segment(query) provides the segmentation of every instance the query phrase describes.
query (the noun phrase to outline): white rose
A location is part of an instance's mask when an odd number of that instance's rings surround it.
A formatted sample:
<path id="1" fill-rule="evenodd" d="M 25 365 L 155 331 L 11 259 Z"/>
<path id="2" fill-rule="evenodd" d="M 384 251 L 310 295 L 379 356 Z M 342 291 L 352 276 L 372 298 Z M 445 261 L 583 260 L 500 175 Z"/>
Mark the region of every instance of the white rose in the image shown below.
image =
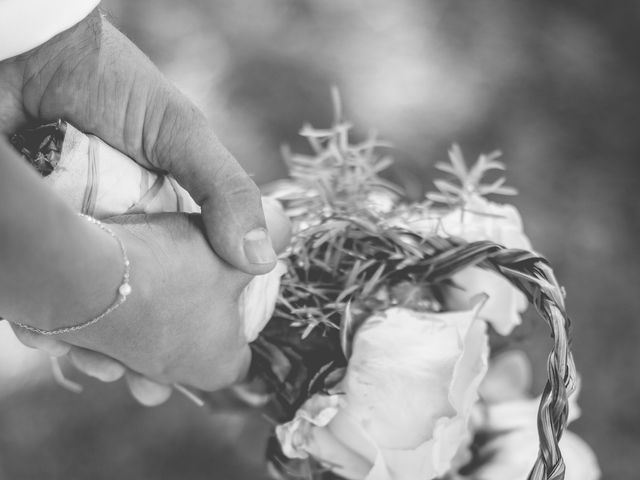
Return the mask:
<path id="1" fill-rule="evenodd" d="M 491 440 L 480 450 L 479 455 L 486 456 L 492 460 L 475 471 L 469 478 L 475 480 L 523 480 L 527 478 L 538 452 L 539 441 L 535 424 L 535 416 L 531 421 L 533 429 L 515 429 L 507 432 L 503 432 Z M 595 455 L 589 446 L 574 433 L 568 431 L 563 434 L 559 444 L 566 467 L 565 480 L 598 480 L 601 474 Z"/>
<path id="2" fill-rule="evenodd" d="M 505 204 L 499 204 L 489 201 L 483 197 L 476 196 L 466 205 L 464 213 L 458 208 L 440 219 L 440 229 L 445 235 L 460 237 L 470 242 L 481 240 L 490 240 L 509 248 L 531 250 L 531 243 L 524 233 L 522 220 L 518 211 L 513 205 Z"/>
<path id="3" fill-rule="evenodd" d="M 503 205 L 491 202 L 477 195 L 466 206 L 464 212 L 458 208 L 441 217 L 414 218 L 405 219 L 406 226 L 423 235 L 455 236 L 470 242 L 488 240 L 509 248 L 528 250 L 532 249 L 530 241 L 524 233 L 521 217 L 517 209 L 511 205 Z M 520 313 L 527 309 L 528 303 L 524 295 L 499 274 L 483 269 L 472 267 L 457 273 L 452 279 L 460 289 L 452 289 L 447 296 L 447 308 L 451 310 L 466 309 L 477 295 L 484 294 L 488 297 L 480 313 L 481 317 L 490 323 L 499 334 L 508 335 L 514 327 L 521 323 Z"/>
<path id="4" fill-rule="evenodd" d="M 317 395 L 308 400 L 291 421 L 276 428 L 276 432 L 285 454 L 292 458 L 314 457 L 341 476 L 350 479 L 383 480 L 426 480 L 438 477 L 467 460 L 467 448 L 471 440 L 469 417 L 478 397 L 477 390 L 487 368 L 488 344 L 485 324 L 477 319 L 477 309 L 459 312 L 437 313 L 418 312 L 403 308 L 391 308 L 368 319 L 356 333 L 345 377 L 331 395 Z"/>
<path id="5" fill-rule="evenodd" d="M 520 480 L 526 478 L 538 453 L 539 443 L 536 420 L 540 399 L 531 398 L 526 394 L 530 387 L 531 376 L 530 365 L 522 352 L 510 352 L 496 359 L 492 364 L 481 388 L 483 398 L 489 400 L 488 404 L 478 408 L 474 416 L 477 429 L 490 439 L 479 447 L 478 457 L 490 459 L 475 469 L 467 478 L 471 480 Z M 599 480 L 600 470 L 594 453 L 586 443 L 572 432 L 566 430 L 559 444 L 566 466 L 565 480 Z M 570 397 L 569 414 L 569 422 L 579 417 L 580 413 L 577 403 L 578 391 Z"/>
<path id="6" fill-rule="evenodd" d="M 240 301 L 241 317 L 244 321 L 244 326 L 245 336 L 248 342 L 253 342 L 268 322 L 273 314 L 279 293 L 280 283 L 281 278 L 287 270 L 286 264 L 280 260 L 271 272 L 254 277 L 243 291 Z"/>

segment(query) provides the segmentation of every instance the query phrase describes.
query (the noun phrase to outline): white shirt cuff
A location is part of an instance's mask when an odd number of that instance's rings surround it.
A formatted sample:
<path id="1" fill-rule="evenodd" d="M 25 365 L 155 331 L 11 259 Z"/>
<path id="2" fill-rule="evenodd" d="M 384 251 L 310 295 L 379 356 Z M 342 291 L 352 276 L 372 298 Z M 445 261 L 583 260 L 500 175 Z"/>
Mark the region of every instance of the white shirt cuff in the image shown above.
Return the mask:
<path id="1" fill-rule="evenodd" d="M 56 35 L 72 27 L 82 20 L 99 4 L 101 0 L 0 0 L 0 61 L 21 54 L 46 42 Z"/>

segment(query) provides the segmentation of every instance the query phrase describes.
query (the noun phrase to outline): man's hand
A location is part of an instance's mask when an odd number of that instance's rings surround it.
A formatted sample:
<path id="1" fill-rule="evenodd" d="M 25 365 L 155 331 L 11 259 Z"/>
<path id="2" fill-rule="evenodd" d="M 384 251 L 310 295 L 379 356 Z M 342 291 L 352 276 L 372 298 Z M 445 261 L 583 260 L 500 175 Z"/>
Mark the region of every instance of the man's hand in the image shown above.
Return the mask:
<path id="1" fill-rule="evenodd" d="M 207 238 L 219 256 L 237 269 L 250 274 L 264 274 L 274 268 L 276 257 L 267 231 L 258 188 L 213 133 L 202 113 L 166 80 L 144 54 L 95 11 L 84 21 L 29 53 L 0 64 L 0 132 L 10 134 L 29 121 L 43 122 L 64 118 L 85 132 L 94 134 L 146 167 L 169 172 L 183 185 L 201 206 Z"/>

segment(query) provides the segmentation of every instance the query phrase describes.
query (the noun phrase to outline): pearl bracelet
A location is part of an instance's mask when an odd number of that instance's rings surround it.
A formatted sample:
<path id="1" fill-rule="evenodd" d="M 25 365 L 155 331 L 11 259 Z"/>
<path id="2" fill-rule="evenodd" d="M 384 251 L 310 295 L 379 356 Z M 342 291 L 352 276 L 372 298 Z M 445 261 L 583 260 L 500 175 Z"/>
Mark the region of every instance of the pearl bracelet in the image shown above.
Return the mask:
<path id="1" fill-rule="evenodd" d="M 118 244 L 123 258 L 124 268 L 124 272 L 121 283 L 117 290 L 117 296 L 113 303 L 101 314 L 89 320 L 77 325 L 65 327 L 57 328 L 53 330 L 44 330 L 21 323 L 12 322 L 17 326 L 40 335 L 51 336 L 75 332 L 95 324 L 116 310 L 125 302 L 132 291 L 130 283 L 130 263 L 124 243 L 121 240 L 110 228 L 98 220 L 90 216 L 83 214 L 78 214 L 89 222 L 97 226 L 116 240 Z"/>

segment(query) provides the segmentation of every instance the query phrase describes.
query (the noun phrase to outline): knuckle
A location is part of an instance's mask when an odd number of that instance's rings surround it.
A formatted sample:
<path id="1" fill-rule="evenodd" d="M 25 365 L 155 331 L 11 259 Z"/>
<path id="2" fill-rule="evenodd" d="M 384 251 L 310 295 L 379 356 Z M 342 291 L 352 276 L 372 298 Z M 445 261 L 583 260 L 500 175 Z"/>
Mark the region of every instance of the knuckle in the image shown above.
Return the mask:
<path id="1" fill-rule="evenodd" d="M 145 149 L 147 157 L 152 165 L 165 171 L 174 171 L 175 162 L 182 161 L 185 153 L 190 151 L 193 145 L 197 145 L 200 141 L 198 134 L 206 130 L 207 123 L 204 115 L 196 108 L 179 91 L 161 81 L 152 91 L 147 106 L 148 110 L 145 121 Z"/>
<path id="2" fill-rule="evenodd" d="M 230 386 L 241 381 L 245 378 L 248 367 L 247 353 L 248 347 L 236 350 L 235 354 L 230 356 L 225 360 L 219 361 L 214 368 L 209 364 L 197 374 L 193 375 L 191 384 L 200 389 L 206 391 L 216 391 Z"/>
<path id="3" fill-rule="evenodd" d="M 255 183 L 247 174 L 247 173 L 240 169 L 234 169 L 234 171 L 225 178 L 224 182 L 226 186 L 226 194 L 232 197 L 252 197 L 257 199 L 260 198 L 260 194 L 258 186 Z"/>
<path id="4" fill-rule="evenodd" d="M 169 363 L 167 363 L 163 355 L 158 355 L 149 359 L 148 368 L 144 369 L 143 373 L 150 378 L 156 381 L 165 381 L 171 378 L 173 370 Z"/>
<path id="5" fill-rule="evenodd" d="M 218 146 L 217 163 L 213 176 L 214 183 L 220 187 L 224 196 L 253 196 L 260 197 L 260 191 L 256 184 L 231 154 L 221 145 Z"/>
<path id="6" fill-rule="evenodd" d="M 141 367 L 135 368 L 148 377 L 156 381 L 166 382 L 172 379 L 175 373 L 177 350 L 175 343 L 175 339 L 166 333 L 164 328 L 160 327 L 151 332 L 149 332 L 145 341 L 137 346 L 137 350 L 136 355 L 139 361 Z"/>
<path id="7" fill-rule="evenodd" d="M 227 375 L 224 379 L 227 386 L 240 382 L 245 379 L 248 371 L 250 360 L 250 352 L 248 347 L 246 344 L 234 357 L 229 368 L 227 370 Z"/>

